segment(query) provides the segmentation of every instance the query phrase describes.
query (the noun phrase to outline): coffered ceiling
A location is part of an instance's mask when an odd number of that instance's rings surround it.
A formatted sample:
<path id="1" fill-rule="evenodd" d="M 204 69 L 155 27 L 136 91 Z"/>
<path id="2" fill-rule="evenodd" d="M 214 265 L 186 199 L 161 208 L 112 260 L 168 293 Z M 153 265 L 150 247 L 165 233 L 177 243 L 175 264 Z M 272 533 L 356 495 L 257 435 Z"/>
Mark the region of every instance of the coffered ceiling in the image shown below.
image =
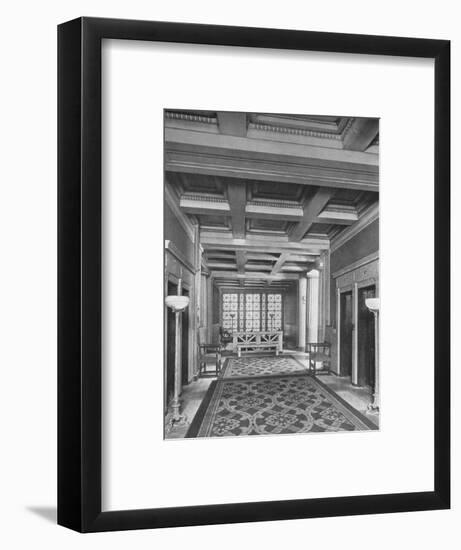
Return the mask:
<path id="1" fill-rule="evenodd" d="M 204 263 L 218 285 L 231 286 L 284 288 L 315 266 L 322 252 L 329 249 L 330 241 L 359 221 L 362 215 L 377 205 L 379 195 L 378 178 L 378 120 L 347 117 L 167 110 L 165 116 L 165 196 L 187 223 L 199 227 Z"/>

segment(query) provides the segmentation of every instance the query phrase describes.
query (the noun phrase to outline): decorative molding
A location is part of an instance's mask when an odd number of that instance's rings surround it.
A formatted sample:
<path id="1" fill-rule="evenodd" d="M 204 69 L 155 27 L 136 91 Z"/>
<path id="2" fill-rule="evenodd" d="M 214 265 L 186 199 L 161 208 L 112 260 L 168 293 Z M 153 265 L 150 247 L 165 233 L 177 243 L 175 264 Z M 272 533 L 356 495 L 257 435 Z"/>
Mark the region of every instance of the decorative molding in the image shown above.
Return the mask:
<path id="1" fill-rule="evenodd" d="M 193 266 L 187 259 L 184 255 L 171 240 L 165 240 L 165 250 L 170 253 L 185 267 L 193 274 L 197 273 Z"/>
<path id="2" fill-rule="evenodd" d="M 373 253 L 333 273 L 331 274 L 332 278 L 336 279 L 340 277 L 365 265 L 374 261 L 379 260 L 379 250 Z"/>
<path id="3" fill-rule="evenodd" d="M 211 117 L 200 115 L 193 114 L 182 112 L 177 112 L 165 111 L 165 119 L 179 120 L 191 122 L 198 122 L 208 124 L 217 124 L 217 117 Z"/>
<path id="4" fill-rule="evenodd" d="M 286 134 L 293 135 L 298 135 L 310 137 L 324 138 L 329 139 L 337 140 L 341 140 L 342 138 L 340 134 L 310 130 L 301 128 L 297 128 L 282 126 L 278 126 L 269 124 L 261 123 L 257 123 L 251 122 L 249 125 L 249 129 L 267 132 Z"/>
<path id="5" fill-rule="evenodd" d="M 247 202 L 245 208 L 245 213 L 252 217 L 258 218 L 263 217 L 270 219 L 274 216 L 278 218 L 284 218 L 298 219 L 302 217 L 303 212 L 301 204 L 295 201 L 291 201 L 283 200 L 279 201 L 275 200 L 253 200 Z M 228 216 L 231 211 L 231 207 L 229 201 L 222 197 L 218 197 L 211 195 L 196 193 L 185 193 L 180 196 L 179 204 L 180 208 L 190 212 L 205 213 L 205 211 L 219 215 Z"/>
<path id="6" fill-rule="evenodd" d="M 375 203 L 368 208 L 359 219 L 358 221 L 343 231 L 336 237 L 333 238 L 330 243 L 330 251 L 333 252 L 339 248 L 359 233 L 373 222 L 379 218 L 379 203 Z"/>
<path id="7" fill-rule="evenodd" d="M 185 200 L 190 201 L 204 202 L 221 203 L 228 204 L 228 200 L 223 197 L 217 196 L 212 194 L 198 193 L 192 193 L 188 192 L 181 195 L 180 200 L 181 201 Z"/>
<path id="8" fill-rule="evenodd" d="M 302 204 L 297 201 L 288 200 L 270 199 L 252 199 L 247 202 L 248 205 L 261 206 L 273 207 L 284 208 L 302 208 Z"/>

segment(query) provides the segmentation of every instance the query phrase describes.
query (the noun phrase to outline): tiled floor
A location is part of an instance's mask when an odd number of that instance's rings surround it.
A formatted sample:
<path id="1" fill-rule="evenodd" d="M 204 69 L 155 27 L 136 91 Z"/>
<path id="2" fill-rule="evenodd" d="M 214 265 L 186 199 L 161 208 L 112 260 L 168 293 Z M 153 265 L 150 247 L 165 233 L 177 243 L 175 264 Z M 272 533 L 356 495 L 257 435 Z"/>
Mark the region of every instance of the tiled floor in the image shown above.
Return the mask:
<path id="1" fill-rule="evenodd" d="M 181 410 L 187 419 L 184 424 L 175 426 L 166 433 L 166 438 L 170 439 L 183 438 L 187 432 L 188 428 L 198 409 L 212 381 L 217 378 L 212 377 L 207 378 L 201 378 L 185 387 L 183 389 L 181 400 L 182 405 Z M 371 400 L 370 390 L 366 388 L 361 388 L 353 386 L 348 378 L 339 377 L 334 375 L 320 375 L 319 379 L 335 392 L 349 404 L 368 418 L 377 425 L 379 421 L 379 415 L 375 414 L 369 414 L 366 409 Z M 308 363 L 307 354 L 289 350 L 284 353 L 295 357 L 301 362 L 307 366 Z"/>
<path id="2" fill-rule="evenodd" d="M 368 405 L 371 403 L 371 394 L 369 388 L 358 387 L 351 384 L 350 378 L 333 375 L 319 375 L 319 379 L 323 382 L 354 408 L 365 415 L 378 426 L 379 420 L 379 415 L 375 414 L 369 414 L 367 410 Z M 300 361 L 308 365 L 307 355 L 299 352 L 290 352 L 290 354 L 294 356 Z"/>

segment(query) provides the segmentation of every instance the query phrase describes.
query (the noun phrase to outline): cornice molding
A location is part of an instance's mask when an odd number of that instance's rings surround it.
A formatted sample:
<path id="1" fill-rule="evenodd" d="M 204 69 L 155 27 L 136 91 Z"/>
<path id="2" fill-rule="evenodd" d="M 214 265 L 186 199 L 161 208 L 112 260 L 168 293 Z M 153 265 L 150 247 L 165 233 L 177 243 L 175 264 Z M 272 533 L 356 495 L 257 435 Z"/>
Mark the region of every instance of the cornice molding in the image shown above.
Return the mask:
<path id="1" fill-rule="evenodd" d="M 290 208 L 303 208 L 300 202 L 287 200 L 269 199 L 252 199 L 247 202 L 247 205 L 256 206 L 279 207 Z"/>
<path id="2" fill-rule="evenodd" d="M 373 222 L 379 218 L 379 202 L 370 206 L 363 214 L 358 221 L 343 231 L 336 237 L 333 238 L 330 243 L 330 252 L 333 252 L 342 246 Z"/>
<path id="3" fill-rule="evenodd" d="M 181 195 L 180 200 L 181 201 L 187 200 L 201 202 L 219 203 L 223 203 L 228 204 L 228 200 L 224 198 L 213 195 L 198 193 L 192 193 L 188 192 Z"/>
<path id="4" fill-rule="evenodd" d="M 209 117 L 201 115 L 197 115 L 193 114 L 176 112 L 166 111 L 165 114 L 165 118 L 172 120 L 179 120 L 191 122 L 198 122 L 208 124 L 217 124 L 217 118 L 213 117 Z"/>
<path id="5" fill-rule="evenodd" d="M 325 138 L 327 139 L 338 140 L 340 141 L 342 138 L 340 134 L 310 130 L 301 128 L 296 128 L 281 126 L 272 125 L 263 123 L 249 123 L 249 129 L 267 132 L 284 134 L 293 135 L 298 135 L 310 137 Z"/>
<path id="6" fill-rule="evenodd" d="M 379 260 L 379 250 L 373 253 L 333 273 L 332 273 L 331 277 L 335 279 L 345 274 L 355 270 L 365 265 L 374 261 Z"/>

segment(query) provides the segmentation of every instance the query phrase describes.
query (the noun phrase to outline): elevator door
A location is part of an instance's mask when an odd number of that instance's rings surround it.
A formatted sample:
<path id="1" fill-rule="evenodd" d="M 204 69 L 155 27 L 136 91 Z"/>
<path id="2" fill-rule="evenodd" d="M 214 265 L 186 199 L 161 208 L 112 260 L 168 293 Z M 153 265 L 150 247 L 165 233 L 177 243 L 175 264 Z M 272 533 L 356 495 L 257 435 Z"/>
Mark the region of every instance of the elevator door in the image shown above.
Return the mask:
<path id="1" fill-rule="evenodd" d="M 377 292 L 374 284 L 367 287 L 359 289 L 358 294 L 358 384 L 361 386 L 367 386 L 374 387 L 375 367 L 375 338 L 374 315 L 370 312 L 365 303 L 366 299 L 375 297 Z"/>
<path id="2" fill-rule="evenodd" d="M 352 292 L 345 292 L 340 294 L 340 376 L 347 376 L 351 377 L 352 371 Z"/>

